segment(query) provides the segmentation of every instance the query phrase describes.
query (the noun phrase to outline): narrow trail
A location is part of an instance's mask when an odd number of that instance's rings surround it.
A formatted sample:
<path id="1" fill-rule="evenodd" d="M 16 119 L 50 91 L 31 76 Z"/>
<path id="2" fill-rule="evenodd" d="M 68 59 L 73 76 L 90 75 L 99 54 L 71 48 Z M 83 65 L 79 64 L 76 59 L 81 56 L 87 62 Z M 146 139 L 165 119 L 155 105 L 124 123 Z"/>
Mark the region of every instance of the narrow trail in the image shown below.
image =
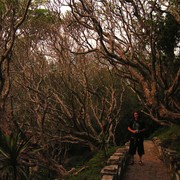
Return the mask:
<path id="1" fill-rule="evenodd" d="M 154 145 L 154 143 L 153 142 L 148 140 L 149 141 L 144 141 L 145 153 L 145 154 L 143 157 L 143 166 L 139 165 L 138 162 L 139 160 L 138 155 L 135 155 L 135 164 L 133 165 L 129 165 L 127 166 L 127 170 L 123 177 L 123 180 L 170 180 L 170 176 L 167 171 L 166 167 L 163 163 L 159 158 L 158 155 L 159 157 L 158 151 Z"/>

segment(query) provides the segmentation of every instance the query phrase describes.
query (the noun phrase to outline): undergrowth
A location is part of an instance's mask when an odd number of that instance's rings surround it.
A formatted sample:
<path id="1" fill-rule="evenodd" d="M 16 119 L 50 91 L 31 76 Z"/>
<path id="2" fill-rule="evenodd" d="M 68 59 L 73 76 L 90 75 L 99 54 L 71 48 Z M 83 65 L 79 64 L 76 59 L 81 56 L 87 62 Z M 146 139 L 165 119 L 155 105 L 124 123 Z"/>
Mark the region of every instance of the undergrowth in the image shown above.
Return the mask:
<path id="1" fill-rule="evenodd" d="M 162 144 L 163 147 L 175 150 L 177 151 L 178 156 L 180 156 L 180 125 L 173 125 L 169 127 L 163 127 L 156 131 L 151 137 L 151 138 L 153 137 L 157 137 L 161 140 Z"/>
<path id="2" fill-rule="evenodd" d="M 108 157 L 114 153 L 118 147 L 112 147 L 108 149 L 107 153 L 107 157 L 106 158 L 103 151 L 101 151 L 97 152 L 89 161 L 84 163 L 83 165 L 75 167 L 76 168 L 76 172 L 84 167 L 84 170 L 83 170 L 76 175 L 72 175 L 64 179 L 69 180 L 100 180 L 101 178 L 100 172 L 102 168 L 106 165 L 106 160 L 107 162 Z"/>

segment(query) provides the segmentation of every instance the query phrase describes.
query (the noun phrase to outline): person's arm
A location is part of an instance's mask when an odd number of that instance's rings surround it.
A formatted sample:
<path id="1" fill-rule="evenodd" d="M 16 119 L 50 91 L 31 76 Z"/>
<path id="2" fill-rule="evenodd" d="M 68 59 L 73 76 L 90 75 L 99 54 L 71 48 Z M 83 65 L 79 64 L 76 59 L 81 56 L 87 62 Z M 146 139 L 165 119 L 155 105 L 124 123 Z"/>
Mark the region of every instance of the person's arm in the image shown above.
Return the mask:
<path id="1" fill-rule="evenodd" d="M 131 129 L 128 125 L 128 130 L 132 133 L 136 133 L 138 131 Z"/>
<path id="2" fill-rule="evenodd" d="M 134 130 L 129 127 L 128 128 L 128 129 L 130 132 L 135 134 L 136 133 L 144 132 L 146 129 L 145 128 L 141 130 L 136 131 L 138 130 Z"/>
<path id="3" fill-rule="evenodd" d="M 139 130 L 139 132 L 143 132 L 147 130 L 144 128 L 141 130 Z"/>

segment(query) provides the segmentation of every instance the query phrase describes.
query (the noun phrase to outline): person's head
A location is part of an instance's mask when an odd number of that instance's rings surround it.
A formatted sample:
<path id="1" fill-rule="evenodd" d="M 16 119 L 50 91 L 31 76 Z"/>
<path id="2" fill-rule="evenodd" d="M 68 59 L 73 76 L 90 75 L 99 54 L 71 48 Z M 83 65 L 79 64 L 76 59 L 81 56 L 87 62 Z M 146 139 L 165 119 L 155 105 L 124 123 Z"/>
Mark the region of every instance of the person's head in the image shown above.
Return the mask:
<path id="1" fill-rule="evenodd" d="M 138 118 L 139 116 L 137 111 L 136 110 L 133 114 L 134 120 L 138 120 Z"/>

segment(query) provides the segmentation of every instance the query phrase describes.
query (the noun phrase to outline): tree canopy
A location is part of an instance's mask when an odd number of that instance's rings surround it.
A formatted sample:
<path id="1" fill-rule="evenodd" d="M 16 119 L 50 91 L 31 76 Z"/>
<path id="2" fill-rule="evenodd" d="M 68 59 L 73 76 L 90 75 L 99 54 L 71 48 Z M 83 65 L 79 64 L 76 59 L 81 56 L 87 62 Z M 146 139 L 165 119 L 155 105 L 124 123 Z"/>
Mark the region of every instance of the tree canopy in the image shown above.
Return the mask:
<path id="1" fill-rule="evenodd" d="M 10 136 L 14 147 L 18 147 L 19 142 L 28 142 L 28 149 L 32 150 L 31 154 L 26 153 L 25 158 L 29 158 L 29 162 L 24 162 L 24 156 L 19 160 L 26 164 L 23 173 L 32 177 L 37 177 L 45 175 L 52 177 L 55 171 L 55 176 L 61 177 L 69 173 L 64 167 L 71 144 L 76 144 L 87 149 L 92 152 L 103 149 L 106 154 L 106 148 L 117 143 L 117 137 L 124 142 L 126 127 L 131 111 L 138 109 L 159 125 L 179 124 L 180 114 L 180 89 L 179 85 L 180 77 L 180 15 L 180 8 L 177 0 L 154 0 L 150 1 L 142 0 L 123 0 L 119 1 L 111 0 L 96 1 L 90 0 L 71 0 L 65 1 L 57 0 L 33 1 L 29 0 L 13 1 L 0 0 L 0 120 L 3 133 L 2 138 L 6 141 Z M 10 162 L 9 167 L 17 168 Z M 68 7 L 67 11 L 63 11 L 63 7 Z M 5 147 L 3 153 L 8 154 Z M 13 174 L 18 177 L 18 171 Z M 9 177 L 13 176 L 8 170 Z"/>
<path id="2" fill-rule="evenodd" d="M 165 1 L 152 1 L 126 0 L 118 2 L 116 1 L 77 1 L 71 0 L 69 4 L 72 14 L 72 26 L 78 28 L 78 33 L 81 34 L 81 52 L 96 50 L 104 56 L 112 64 L 118 72 L 126 81 L 139 98 L 145 109 L 145 113 L 149 115 L 152 119 L 161 124 L 177 123 L 180 117 L 179 110 L 179 80 L 180 76 L 179 61 L 179 23 L 177 13 L 179 11 L 178 6 L 176 1 L 171 2 Z M 74 37 L 73 29 L 69 28 L 70 34 L 75 42 L 79 44 Z"/>

